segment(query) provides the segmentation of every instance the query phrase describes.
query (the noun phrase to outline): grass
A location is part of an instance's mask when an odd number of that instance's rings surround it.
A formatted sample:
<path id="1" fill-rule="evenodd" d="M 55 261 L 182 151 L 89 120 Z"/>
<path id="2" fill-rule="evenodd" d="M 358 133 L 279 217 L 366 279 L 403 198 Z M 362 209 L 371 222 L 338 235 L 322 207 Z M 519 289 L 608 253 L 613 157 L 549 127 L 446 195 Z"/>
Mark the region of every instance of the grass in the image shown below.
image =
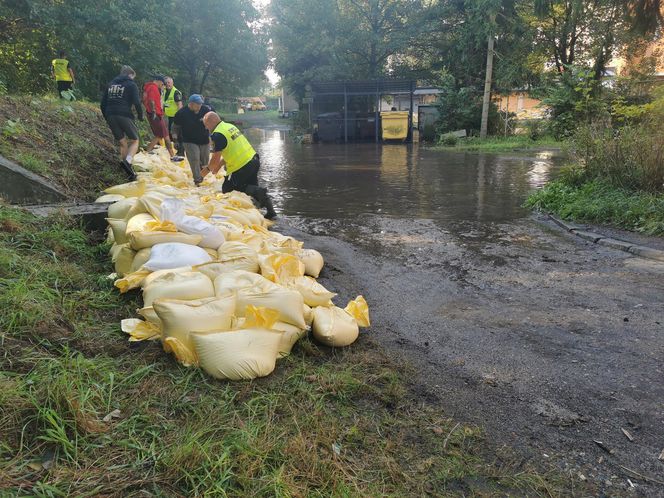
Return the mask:
<path id="1" fill-rule="evenodd" d="M 462 151 L 502 152 L 536 149 L 541 148 L 558 148 L 563 146 L 563 142 L 558 141 L 551 137 L 543 137 L 536 140 L 533 140 L 526 135 L 518 135 L 506 137 L 491 137 L 482 140 L 477 137 L 470 137 L 458 139 L 455 144 L 445 145 L 439 144 L 434 147 L 443 150 Z"/>
<path id="2" fill-rule="evenodd" d="M 16 157 L 22 166 L 31 171 L 38 174 L 45 174 L 48 170 L 48 166 L 44 160 L 38 157 L 33 154 L 26 152 L 19 152 Z"/>
<path id="3" fill-rule="evenodd" d="M 578 184 L 563 178 L 548 185 L 530 196 L 525 204 L 528 207 L 554 213 L 565 219 L 604 224 L 652 235 L 664 235 L 664 194 L 654 194 L 623 189 L 610 184 L 606 181 L 597 179 Z"/>
<path id="4" fill-rule="evenodd" d="M 120 319 L 133 316 L 138 303 L 137 294 L 119 295 L 105 276 L 110 270 L 106 246 L 80 230 L 72 219 L 55 216 L 42 221 L 16 209 L 0 207 L 0 495 L 69 496 L 126 496 L 141 493 L 163 496 L 450 496 L 556 495 L 572 491 L 573 482 L 553 473 L 541 474 L 517 462 L 506 450 L 496 451 L 484 440 L 480 428 L 459 424 L 419 397 L 404 378 L 416 375 L 407 366 L 394 364 L 365 334 L 351 348 L 335 351 L 306 340 L 301 341 L 270 377 L 250 382 L 224 383 L 206 377 L 200 370 L 182 368 L 155 343 L 129 343 L 119 329 Z"/>

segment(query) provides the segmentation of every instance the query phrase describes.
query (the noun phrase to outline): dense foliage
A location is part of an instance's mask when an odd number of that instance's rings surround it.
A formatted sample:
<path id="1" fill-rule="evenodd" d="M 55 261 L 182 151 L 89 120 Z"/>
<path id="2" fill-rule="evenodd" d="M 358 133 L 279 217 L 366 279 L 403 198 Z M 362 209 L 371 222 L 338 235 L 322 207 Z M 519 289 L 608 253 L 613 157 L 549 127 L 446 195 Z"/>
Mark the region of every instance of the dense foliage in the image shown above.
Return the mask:
<path id="1" fill-rule="evenodd" d="M 65 2 L 54 0 L 7 0 L 0 3 L 0 86 L 6 91 L 18 93 L 37 93 L 49 91 L 54 87 L 50 73 L 50 63 L 60 50 L 66 50 L 76 74 L 76 88 L 80 95 L 96 100 L 107 82 L 118 73 L 121 64 L 129 64 L 137 71 L 139 80 L 143 81 L 155 72 L 172 75 L 180 89 L 187 93 L 200 92 L 213 95 L 231 96 L 260 77 L 267 62 L 266 36 L 258 21 L 260 16 L 250 0 L 171 0 L 164 2 L 153 0 L 73 0 Z"/>

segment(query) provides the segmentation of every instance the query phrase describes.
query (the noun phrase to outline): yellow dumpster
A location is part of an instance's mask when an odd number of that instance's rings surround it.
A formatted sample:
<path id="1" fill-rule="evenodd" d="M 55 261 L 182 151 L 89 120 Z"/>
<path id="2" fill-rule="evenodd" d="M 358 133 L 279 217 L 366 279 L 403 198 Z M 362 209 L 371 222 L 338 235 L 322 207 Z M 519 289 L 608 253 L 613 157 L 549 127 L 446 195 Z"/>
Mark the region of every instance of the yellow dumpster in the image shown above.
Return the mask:
<path id="1" fill-rule="evenodd" d="M 389 111 L 387 112 L 381 112 L 382 130 L 382 136 L 384 140 L 401 139 L 406 139 L 408 134 L 409 111 Z"/>

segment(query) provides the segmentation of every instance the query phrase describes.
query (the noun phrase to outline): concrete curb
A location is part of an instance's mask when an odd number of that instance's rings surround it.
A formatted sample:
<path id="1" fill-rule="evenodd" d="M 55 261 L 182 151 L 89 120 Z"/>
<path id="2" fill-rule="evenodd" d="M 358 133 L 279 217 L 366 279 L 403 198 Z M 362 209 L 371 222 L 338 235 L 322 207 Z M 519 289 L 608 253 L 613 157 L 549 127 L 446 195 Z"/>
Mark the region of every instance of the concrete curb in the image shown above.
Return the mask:
<path id="1" fill-rule="evenodd" d="M 561 220 L 549 214 L 549 218 L 556 224 L 578 237 L 591 242 L 632 254 L 637 256 L 662 262 L 664 262 L 664 251 L 647 247 L 621 240 L 604 236 L 594 232 L 586 230 L 586 227 L 581 226 Z"/>

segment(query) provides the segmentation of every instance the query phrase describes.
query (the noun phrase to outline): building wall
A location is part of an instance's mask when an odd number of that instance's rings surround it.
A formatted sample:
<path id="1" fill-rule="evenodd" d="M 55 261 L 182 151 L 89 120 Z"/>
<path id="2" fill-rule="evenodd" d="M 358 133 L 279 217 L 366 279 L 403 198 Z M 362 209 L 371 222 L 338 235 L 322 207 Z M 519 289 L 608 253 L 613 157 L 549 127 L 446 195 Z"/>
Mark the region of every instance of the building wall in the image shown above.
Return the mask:
<path id="1" fill-rule="evenodd" d="M 511 113 L 515 113 L 518 119 L 533 119 L 543 117 L 544 109 L 541 105 L 541 100 L 531 97 L 527 92 L 519 91 L 514 91 L 504 95 L 493 95 L 493 101 L 502 113 L 506 110 Z"/>

